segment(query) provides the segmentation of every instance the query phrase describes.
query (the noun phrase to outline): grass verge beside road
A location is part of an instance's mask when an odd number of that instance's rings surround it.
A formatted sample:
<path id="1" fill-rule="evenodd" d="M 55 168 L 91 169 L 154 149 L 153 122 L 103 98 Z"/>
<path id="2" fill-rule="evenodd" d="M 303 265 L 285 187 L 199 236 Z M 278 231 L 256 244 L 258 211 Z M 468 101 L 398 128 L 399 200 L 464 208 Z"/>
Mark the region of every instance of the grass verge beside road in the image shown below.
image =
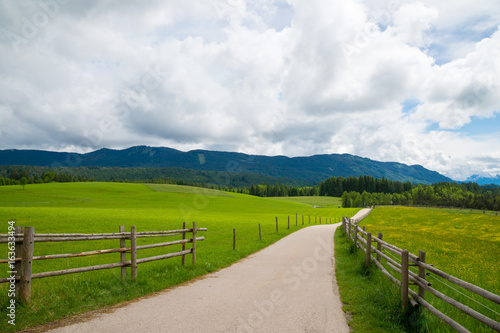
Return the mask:
<path id="1" fill-rule="evenodd" d="M 420 332 L 422 323 L 418 312 L 403 313 L 400 304 L 400 290 L 373 265 L 367 270 L 365 266 L 365 255 L 360 249 L 353 251 L 352 243 L 344 235 L 340 226 L 335 232 L 335 253 L 336 273 L 343 309 L 347 313 L 348 323 L 355 332 L 369 333 L 402 332 Z"/>

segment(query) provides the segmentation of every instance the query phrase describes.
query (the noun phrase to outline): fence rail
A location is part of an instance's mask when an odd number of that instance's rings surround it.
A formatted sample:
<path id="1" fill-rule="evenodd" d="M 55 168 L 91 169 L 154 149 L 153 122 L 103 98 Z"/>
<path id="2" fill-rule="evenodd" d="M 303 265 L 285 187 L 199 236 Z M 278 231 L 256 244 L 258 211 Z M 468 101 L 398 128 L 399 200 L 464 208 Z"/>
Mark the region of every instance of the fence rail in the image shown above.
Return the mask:
<path id="1" fill-rule="evenodd" d="M 35 234 L 34 227 L 15 227 L 13 234 L 0 234 L 0 243 L 7 243 L 13 255 L 7 259 L 0 259 L 0 263 L 8 264 L 11 270 L 6 272 L 12 277 L 0 278 L 0 283 L 10 283 L 15 292 L 16 298 L 27 303 L 31 302 L 31 281 L 34 279 L 121 267 L 121 278 L 126 279 L 126 267 L 130 267 L 132 281 L 137 281 L 137 265 L 143 263 L 182 256 L 182 265 L 185 265 L 185 255 L 192 254 L 192 264 L 196 265 L 196 243 L 206 238 L 197 236 L 197 232 L 208 230 L 204 228 L 197 228 L 195 221 L 192 228 L 187 228 L 184 221 L 182 229 L 174 230 L 136 232 L 136 227 L 132 226 L 130 232 L 125 232 L 125 226 L 119 226 L 119 233 L 80 234 L 82 233 L 69 234 L 62 233 L 56 234 Z M 33 261 L 91 256 L 110 253 L 120 253 L 120 262 L 105 264 L 32 274 L 32 267 Z M 35 243 L 48 242 L 109 240 L 117 239 L 121 242 L 118 248 L 89 251 L 85 252 L 33 256 Z M 141 250 L 160 247 L 172 246 L 174 245 L 182 245 L 181 251 L 137 259 L 137 250 Z M 182 235 L 182 239 L 178 240 L 137 246 L 137 238 L 162 237 L 175 236 Z M 186 243 L 192 243 L 191 249 L 186 249 Z M 186 238 L 186 233 L 192 233 L 192 238 Z M 126 246 L 126 240 L 130 240 L 130 246 Z M 126 253 L 130 253 L 130 261 L 126 257 Z"/>
<path id="2" fill-rule="evenodd" d="M 381 233 L 376 237 L 357 225 L 359 220 L 351 219 L 344 217 L 342 221 L 343 232 L 353 241 L 354 249 L 361 248 L 366 252 L 366 267 L 369 267 L 372 262 L 394 283 L 401 287 L 401 303 L 403 308 L 407 309 L 410 304 L 415 307 L 421 305 L 454 329 L 459 332 L 470 332 L 457 322 L 432 306 L 425 298 L 426 291 L 473 318 L 493 329 L 500 332 L 500 323 L 482 314 L 433 288 L 431 283 L 426 280 L 426 275 L 432 273 L 485 299 L 500 305 L 500 296 L 453 276 L 425 263 L 426 253 L 420 250 L 418 256 L 384 241 Z M 400 261 L 395 260 L 384 252 L 385 250 L 399 257 Z M 400 280 L 391 274 L 390 270 L 400 273 Z M 410 270 L 410 266 L 418 267 L 418 274 Z M 418 286 L 418 293 L 411 289 L 410 285 Z"/>

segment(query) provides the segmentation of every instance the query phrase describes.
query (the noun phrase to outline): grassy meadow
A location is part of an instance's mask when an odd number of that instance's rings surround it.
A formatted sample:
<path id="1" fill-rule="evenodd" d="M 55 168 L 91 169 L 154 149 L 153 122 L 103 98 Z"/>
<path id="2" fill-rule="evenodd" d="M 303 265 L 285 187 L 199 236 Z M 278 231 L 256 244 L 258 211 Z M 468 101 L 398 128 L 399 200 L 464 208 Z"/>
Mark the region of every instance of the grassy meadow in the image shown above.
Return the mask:
<path id="1" fill-rule="evenodd" d="M 500 294 L 500 216 L 487 215 L 477 211 L 422 208 L 394 207 L 377 207 L 367 218 L 360 222 L 360 226 L 365 226 L 367 231 L 375 235 L 379 232 L 383 233 L 384 240 L 417 255 L 419 250 L 426 251 L 426 262 L 450 274 L 496 294 Z M 473 294 L 432 274 L 427 279 L 433 283 L 432 287 L 495 320 L 500 322 L 500 306 Z M 493 330 L 439 300 L 428 292 L 426 298 L 433 306 L 454 319 L 467 328 L 472 332 L 493 332 Z M 451 328 L 426 311 L 425 318 L 425 331 L 432 332 L 452 332 Z M 448 287 L 458 289 L 460 293 Z"/>
<path id="2" fill-rule="evenodd" d="M 32 281 L 32 302 L 30 306 L 18 305 L 16 312 L 16 327 L 8 325 L 5 309 L 8 303 L 7 284 L 0 285 L 0 332 L 9 332 L 39 325 L 51 321 L 129 300 L 161 290 L 224 267 L 265 247 L 292 232 L 308 225 L 309 215 L 313 225 L 315 217 L 335 221 L 346 215 L 352 215 L 357 210 L 338 208 L 338 198 L 320 198 L 312 203 L 310 198 L 264 198 L 206 189 L 172 185 L 105 183 L 50 183 L 35 185 L 27 185 L 24 191 L 21 186 L 0 186 L 0 233 L 7 233 L 8 221 L 15 221 L 17 226 L 35 226 L 35 233 L 97 233 L 118 232 L 119 225 L 125 225 L 127 232 L 133 224 L 141 231 L 180 229 L 184 220 L 190 227 L 195 220 L 199 228 L 208 228 L 208 232 L 199 232 L 199 236 L 205 236 L 205 241 L 198 242 L 197 265 L 192 267 L 190 255 L 186 256 L 186 266 L 182 268 L 180 257 L 138 265 L 138 283 L 131 283 L 129 270 L 127 280 L 121 281 L 120 268 L 38 279 Z M 73 242 L 35 243 L 34 255 L 69 253 L 119 247 L 119 240 Z M 119 253 L 77 258 L 33 261 L 33 273 L 117 262 Z M 138 251 L 138 258 L 147 257 L 181 250 L 179 246 Z M 174 236 L 164 238 L 138 239 L 138 245 L 176 239 Z M 6 244 L 0 244 L 0 258 L 6 258 L 7 250 Z M 232 249 L 232 228 L 236 228 L 236 250 Z M 7 265 L 0 264 L 4 273 L 0 277 L 6 276 Z M 262 229 L 262 240 L 259 242 L 258 223 Z M 276 216 L 279 220 L 279 233 L 275 228 Z M 294 226 L 296 213 L 298 217 L 298 226 Z M 286 228 L 290 215 L 290 229 Z M 302 226 L 302 214 L 305 222 Z"/>
<path id="3" fill-rule="evenodd" d="M 314 206 L 318 208 L 338 208 L 342 207 L 342 202 L 341 198 L 337 198 L 325 196 L 313 196 L 309 197 L 279 197 L 273 198 L 273 200 L 294 202 L 308 204 Z"/>

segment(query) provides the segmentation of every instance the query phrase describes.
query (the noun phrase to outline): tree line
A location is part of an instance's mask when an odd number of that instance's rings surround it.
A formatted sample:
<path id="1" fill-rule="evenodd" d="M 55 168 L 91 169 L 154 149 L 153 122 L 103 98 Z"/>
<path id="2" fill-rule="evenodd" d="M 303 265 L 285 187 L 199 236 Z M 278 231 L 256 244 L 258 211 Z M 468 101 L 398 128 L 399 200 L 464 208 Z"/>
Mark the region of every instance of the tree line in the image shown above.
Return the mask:
<path id="1" fill-rule="evenodd" d="M 314 186 L 306 187 L 296 187 L 279 184 L 272 185 L 268 184 L 253 185 L 249 188 L 244 189 L 240 192 L 263 197 L 302 196 L 313 196 L 317 195 L 324 196 L 341 197 L 343 207 L 360 207 L 378 205 L 414 205 L 469 208 L 476 209 L 500 211 L 500 186 L 481 186 L 476 183 L 463 183 L 443 182 L 431 185 L 415 184 L 408 182 L 393 181 L 385 178 L 380 179 L 369 176 L 360 176 L 358 177 L 331 177 Z"/>
<path id="2" fill-rule="evenodd" d="M 283 183 L 287 186 L 304 186 L 311 183 L 304 181 L 298 181 L 294 180 L 247 173 L 221 171 L 193 170 L 175 167 L 161 168 L 153 168 L 135 167 L 131 168 L 91 166 L 71 167 L 14 166 L 0 166 L 0 185 L 19 185 L 21 180 L 25 178 L 28 184 L 34 184 L 54 182 L 89 182 L 93 181 L 110 182 L 145 183 L 170 184 L 195 186 L 239 192 L 249 194 L 251 184 Z"/>
<path id="3" fill-rule="evenodd" d="M 366 176 L 352 177 L 331 177 L 321 182 L 319 190 L 319 195 L 324 196 L 329 196 L 340 197 L 345 191 L 352 192 L 352 191 L 361 193 L 365 192 L 372 193 L 402 193 L 411 190 L 414 186 L 410 181 L 403 182 L 390 180 L 384 177 L 380 179 L 364 175 Z"/>
<path id="4" fill-rule="evenodd" d="M 325 196 L 342 197 L 343 207 L 359 207 L 377 205 L 423 205 L 457 207 L 500 211 L 500 186 L 480 186 L 476 183 L 460 183 L 445 182 L 429 185 L 416 185 L 409 182 L 394 181 L 384 178 L 375 178 L 370 176 L 348 177 L 331 177 L 313 186 L 287 185 L 283 183 L 261 182 L 271 178 L 261 175 L 237 173 L 233 174 L 215 171 L 197 171 L 179 168 L 144 168 L 64 167 L 54 168 L 30 166 L 0 166 L 0 185 L 20 185 L 56 182 L 73 182 L 106 181 L 139 183 L 175 184 L 211 188 L 263 197 L 308 196 Z"/>
<path id="5" fill-rule="evenodd" d="M 299 196 L 319 196 L 319 186 L 298 187 L 290 186 L 286 186 L 283 184 L 271 184 L 267 184 L 253 185 L 249 188 L 243 189 L 242 193 L 263 197 L 276 197 Z"/>
<path id="6" fill-rule="evenodd" d="M 378 192 L 383 193 L 402 193 L 413 188 L 415 186 L 410 182 L 393 181 L 385 178 L 378 179 L 370 176 L 360 176 L 358 177 L 331 177 L 323 181 L 316 185 L 303 187 L 297 186 L 287 186 L 283 184 L 264 184 L 254 185 L 245 189 L 244 193 L 262 197 L 308 196 L 326 196 L 341 197 L 344 192 L 363 192 L 374 193 Z"/>
<path id="7" fill-rule="evenodd" d="M 25 169 L 19 170 L 15 168 L 7 169 L 7 172 L 0 172 L 0 185 L 16 185 L 37 184 L 53 182 L 80 182 L 93 181 L 81 176 L 77 176 L 61 172 L 57 172 L 49 170 L 39 172 L 34 174 L 30 173 Z"/>
<path id="8" fill-rule="evenodd" d="M 443 182 L 432 185 L 419 185 L 409 190 L 402 193 L 370 193 L 366 191 L 361 193 L 354 191 L 349 192 L 345 191 L 342 195 L 342 203 L 343 207 L 360 207 L 376 205 L 412 205 L 450 207 L 500 211 L 500 187 L 489 188 L 473 183 L 466 183 L 462 184 L 446 182 Z"/>

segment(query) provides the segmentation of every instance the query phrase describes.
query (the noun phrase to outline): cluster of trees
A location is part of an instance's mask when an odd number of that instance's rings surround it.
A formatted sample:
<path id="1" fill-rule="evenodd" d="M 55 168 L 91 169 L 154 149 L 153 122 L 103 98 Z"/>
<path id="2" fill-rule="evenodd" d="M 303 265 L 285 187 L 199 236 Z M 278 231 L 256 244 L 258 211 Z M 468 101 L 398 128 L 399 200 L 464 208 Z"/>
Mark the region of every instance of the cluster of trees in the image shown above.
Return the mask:
<path id="1" fill-rule="evenodd" d="M 402 193 L 410 190 L 415 187 L 411 182 L 407 181 L 407 182 L 394 181 L 387 179 L 384 177 L 380 179 L 369 176 L 361 176 L 357 177 L 349 177 L 345 178 L 341 177 L 331 177 L 320 183 L 320 187 L 319 194 L 322 196 L 329 196 L 340 197 L 345 191 L 350 192 L 354 191 L 360 193 L 366 192 L 371 193 Z"/>
<path id="2" fill-rule="evenodd" d="M 415 185 L 409 182 L 392 181 L 385 178 L 379 179 L 369 176 L 361 176 L 359 177 L 332 177 L 315 186 L 303 187 L 286 186 L 277 184 L 273 185 L 267 184 L 254 185 L 239 192 L 257 196 L 266 197 L 301 196 L 327 196 L 342 197 L 343 207 L 359 207 L 377 205 L 413 205 L 451 207 L 456 207 L 500 211 L 500 187 L 490 187 L 480 186 L 476 183 L 462 183 L 443 182 L 432 185 Z"/>
<path id="3" fill-rule="evenodd" d="M 262 184 L 258 185 L 253 185 L 242 193 L 247 193 L 251 195 L 263 197 L 276 197 L 299 196 L 319 196 L 319 186 L 299 187 L 290 186 L 286 186 L 283 184 Z"/>
<path id="4" fill-rule="evenodd" d="M 405 182 L 393 181 L 385 178 L 379 179 L 369 176 L 361 176 L 359 177 L 332 177 L 322 181 L 319 185 L 303 187 L 297 186 L 287 186 L 283 184 L 276 184 L 272 185 L 268 184 L 253 185 L 247 189 L 249 194 L 264 197 L 304 196 L 326 196 L 341 197 L 344 192 L 357 192 L 361 193 L 365 192 L 372 193 L 402 193 L 415 187 L 411 182 Z"/>
<path id="5" fill-rule="evenodd" d="M 345 192 L 342 195 L 342 202 L 344 207 L 359 207 L 377 205 L 420 205 L 431 206 L 454 207 L 499 211 L 500 209 L 500 188 L 488 188 L 482 187 L 475 183 L 456 184 L 456 183 L 443 182 L 432 185 L 419 185 L 409 190 L 402 193 L 371 193 L 364 191 L 361 193 L 355 191 Z"/>
<path id="6" fill-rule="evenodd" d="M 61 172 L 48 171 L 40 173 L 32 174 L 28 173 L 28 171 L 24 169 L 19 170 L 14 168 L 15 169 L 8 170 L 8 174 L 6 177 L 5 175 L 0 177 L 0 185 L 17 185 L 36 184 L 54 182 L 80 182 L 89 181 L 89 180 L 80 176 L 74 176 Z"/>

